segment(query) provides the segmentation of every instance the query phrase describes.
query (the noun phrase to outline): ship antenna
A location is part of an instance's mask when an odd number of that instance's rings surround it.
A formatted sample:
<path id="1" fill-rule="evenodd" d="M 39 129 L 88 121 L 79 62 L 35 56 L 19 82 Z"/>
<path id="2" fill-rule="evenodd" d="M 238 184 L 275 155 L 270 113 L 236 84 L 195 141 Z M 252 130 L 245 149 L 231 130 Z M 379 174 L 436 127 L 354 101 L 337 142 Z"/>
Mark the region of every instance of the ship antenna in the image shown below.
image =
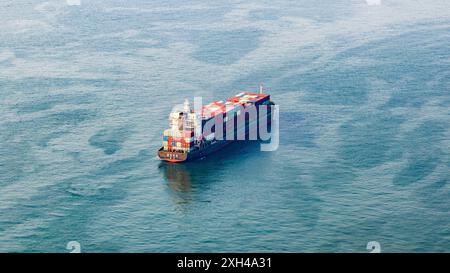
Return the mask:
<path id="1" fill-rule="evenodd" d="M 259 93 L 262 94 L 263 94 L 263 84 L 261 83 L 259 87 L 260 87 Z"/>

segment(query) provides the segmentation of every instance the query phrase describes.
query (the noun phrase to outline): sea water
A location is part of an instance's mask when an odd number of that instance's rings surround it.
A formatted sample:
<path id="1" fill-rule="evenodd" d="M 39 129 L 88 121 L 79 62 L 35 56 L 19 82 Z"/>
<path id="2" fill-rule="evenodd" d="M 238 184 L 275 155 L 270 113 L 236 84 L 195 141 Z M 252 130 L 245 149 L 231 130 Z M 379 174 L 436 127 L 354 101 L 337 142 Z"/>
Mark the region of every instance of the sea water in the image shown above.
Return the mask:
<path id="1" fill-rule="evenodd" d="M 78 242 L 82 252 L 367 252 L 367 242 L 378 242 L 383 252 L 450 251 L 450 2 L 443 0 L 428 2 L 384 0 L 265 1 L 180 1 L 20 0 L 1 2 L 0 11 L 0 252 L 68 252 L 66 245 L 72 241 Z M 262 153 L 259 143 L 239 142 L 208 158 L 184 165 L 163 164 L 156 157 L 171 109 L 186 98 L 202 97 L 204 102 L 225 99 L 243 91 L 257 91 L 260 82 L 280 108 L 280 145 L 276 151 Z"/>

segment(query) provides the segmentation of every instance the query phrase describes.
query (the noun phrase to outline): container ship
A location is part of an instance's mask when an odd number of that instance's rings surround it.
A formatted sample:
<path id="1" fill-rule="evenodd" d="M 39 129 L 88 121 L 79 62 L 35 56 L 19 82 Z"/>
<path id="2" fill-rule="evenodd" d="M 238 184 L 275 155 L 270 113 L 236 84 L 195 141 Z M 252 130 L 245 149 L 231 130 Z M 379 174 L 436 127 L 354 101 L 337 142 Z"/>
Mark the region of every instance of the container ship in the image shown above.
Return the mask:
<path id="1" fill-rule="evenodd" d="M 232 97 L 225 101 L 215 101 L 205 106 L 199 107 L 202 109 L 192 109 L 188 100 L 185 100 L 183 110 L 176 110 L 171 112 L 169 116 L 170 129 L 164 130 L 162 147 L 158 150 L 158 157 L 164 161 L 174 163 L 179 163 L 196 160 L 207 156 L 221 149 L 234 141 L 241 140 L 255 140 L 248 137 L 256 135 L 256 140 L 260 139 L 259 133 L 258 129 L 262 122 L 266 122 L 267 129 L 270 130 L 271 124 L 271 113 L 270 106 L 275 104 L 271 101 L 270 95 L 264 93 L 261 85 L 259 92 L 243 92 Z M 250 115 L 248 110 L 251 106 L 256 114 Z M 261 112 L 261 106 L 265 106 L 267 110 Z M 219 129 L 218 124 L 224 127 Z"/>

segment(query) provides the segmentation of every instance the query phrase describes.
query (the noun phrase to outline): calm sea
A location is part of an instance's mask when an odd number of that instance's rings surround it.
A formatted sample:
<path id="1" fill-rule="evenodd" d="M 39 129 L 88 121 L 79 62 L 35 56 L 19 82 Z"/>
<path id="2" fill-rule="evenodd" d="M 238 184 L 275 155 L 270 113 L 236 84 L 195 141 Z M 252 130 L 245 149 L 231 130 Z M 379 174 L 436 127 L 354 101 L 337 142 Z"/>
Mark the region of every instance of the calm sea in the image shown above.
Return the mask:
<path id="1" fill-rule="evenodd" d="M 0 252 L 67 252 L 68 241 L 79 241 L 82 252 L 367 252 L 367 242 L 378 241 L 383 252 L 450 251 L 450 3 L 445 0 L 428 2 L 399 0 L 243 1 L 144 1 L 56 0 L 52 1 L 10 0 L 0 2 Z M 155 158 L 172 107 L 196 96 L 203 96 L 203 101 L 222 100 L 246 90 L 257 91 L 259 83 L 264 83 L 266 90 L 280 107 L 280 147 L 274 152 L 261 152 L 259 143 L 236 143 L 210 158 L 184 165 L 165 165 Z"/>

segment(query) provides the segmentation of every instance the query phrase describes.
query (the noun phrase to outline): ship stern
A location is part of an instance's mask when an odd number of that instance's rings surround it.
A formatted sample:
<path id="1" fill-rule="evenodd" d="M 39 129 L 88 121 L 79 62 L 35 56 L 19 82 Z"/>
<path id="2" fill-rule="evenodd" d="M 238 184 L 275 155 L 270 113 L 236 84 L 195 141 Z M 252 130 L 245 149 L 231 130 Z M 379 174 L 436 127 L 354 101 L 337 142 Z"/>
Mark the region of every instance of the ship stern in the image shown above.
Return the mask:
<path id="1" fill-rule="evenodd" d="M 188 160 L 188 153 L 173 151 L 168 151 L 161 147 L 158 151 L 158 155 L 159 159 L 167 162 L 174 163 L 179 163 L 184 162 Z"/>

